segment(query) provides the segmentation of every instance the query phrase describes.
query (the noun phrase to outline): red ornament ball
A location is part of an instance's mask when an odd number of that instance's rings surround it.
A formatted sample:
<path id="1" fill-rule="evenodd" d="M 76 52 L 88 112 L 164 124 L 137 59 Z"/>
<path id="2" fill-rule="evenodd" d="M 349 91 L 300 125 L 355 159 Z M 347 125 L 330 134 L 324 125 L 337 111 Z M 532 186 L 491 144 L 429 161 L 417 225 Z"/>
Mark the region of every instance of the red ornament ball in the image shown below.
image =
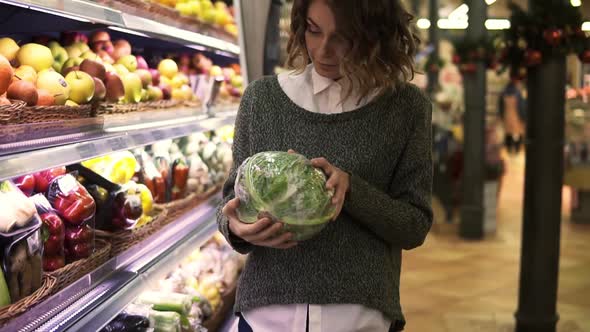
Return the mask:
<path id="1" fill-rule="evenodd" d="M 579 54 L 579 58 L 581 62 L 586 64 L 590 63 L 590 50 L 586 50 Z"/>
<path id="2" fill-rule="evenodd" d="M 477 65 L 474 63 L 464 63 L 466 64 L 462 64 L 460 68 L 463 73 L 470 74 L 475 73 L 477 69 Z"/>
<path id="3" fill-rule="evenodd" d="M 454 56 L 453 54 L 452 61 L 455 64 L 459 64 L 461 61 L 461 57 L 459 55 L 455 54 Z"/>
<path id="4" fill-rule="evenodd" d="M 562 30 L 558 29 L 549 29 L 544 31 L 543 36 L 546 42 L 551 46 L 556 46 L 560 44 L 563 36 L 563 34 Z"/>
<path id="5" fill-rule="evenodd" d="M 525 52 L 524 56 L 525 60 L 525 65 L 529 67 L 536 66 L 542 63 L 542 54 L 540 51 L 536 50 L 529 49 Z"/>

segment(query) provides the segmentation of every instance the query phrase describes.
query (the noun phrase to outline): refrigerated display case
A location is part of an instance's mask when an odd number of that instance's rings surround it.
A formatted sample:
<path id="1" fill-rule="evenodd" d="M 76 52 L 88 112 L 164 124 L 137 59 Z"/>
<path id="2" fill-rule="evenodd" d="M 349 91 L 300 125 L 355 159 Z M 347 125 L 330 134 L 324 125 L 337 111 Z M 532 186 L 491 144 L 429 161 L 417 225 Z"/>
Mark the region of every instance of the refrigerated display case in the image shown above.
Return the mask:
<path id="1" fill-rule="evenodd" d="M 198 204 L 184 210 L 154 233 L 133 246 L 111 257 L 103 264 L 56 292 L 44 298 L 3 323 L 0 331 L 98 331 L 107 324 L 141 293 L 153 287 L 154 281 L 160 279 L 194 250 L 211 238 L 216 231 L 215 212 L 221 198 L 217 185 L 217 191 L 209 195 Z M 78 119 L 67 119 L 57 122 L 24 123 L 0 125 L 0 182 L 55 167 L 72 165 L 83 161 L 121 151 L 131 150 L 166 140 L 182 138 L 197 133 L 212 131 L 234 123 L 239 99 L 236 95 L 227 103 L 219 103 L 219 85 L 211 84 L 199 92 L 206 97 L 200 107 L 183 103 L 173 108 L 108 115 Z M 133 5 L 132 1 L 120 1 L 119 6 L 108 6 L 114 2 L 86 0 L 25 1 L 0 0 L 0 12 L 6 15 L 0 37 L 8 35 L 26 38 L 38 32 L 53 37 L 64 31 L 91 31 L 102 29 L 118 37 L 122 36 L 132 42 L 135 51 L 161 53 L 201 52 L 221 66 L 239 63 L 240 48 L 236 39 L 204 23 L 199 31 L 187 30 L 184 24 L 166 24 L 169 20 L 158 20 L 158 14 L 142 16 L 145 11 L 139 10 L 132 12 L 119 10 Z M 225 309 L 231 306 L 228 299 Z"/>

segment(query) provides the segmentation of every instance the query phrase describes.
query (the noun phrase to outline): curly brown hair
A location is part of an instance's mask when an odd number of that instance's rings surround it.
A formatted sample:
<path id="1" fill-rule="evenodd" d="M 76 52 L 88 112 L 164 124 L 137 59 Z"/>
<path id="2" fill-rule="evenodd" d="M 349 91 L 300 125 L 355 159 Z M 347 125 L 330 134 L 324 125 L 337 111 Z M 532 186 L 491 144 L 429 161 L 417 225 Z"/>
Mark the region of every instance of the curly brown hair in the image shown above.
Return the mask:
<path id="1" fill-rule="evenodd" d="M 414 18 L 402 5 L 399 0 L 324 0 L 332 10 L 339 31 L 351 46 L 350 50 L 341 61 L 340 69 L 343 74 L 351 80 L 352 84 L 348 92 L 349 96 L 354 88 L 358 91 L 361 99 L 376 91 L 380 94 L 392 89 L 398 84 L 413 79 L 415 71 L 414 64 L 414 56 L 420 40 L 410 29 L 410 24 Z M 287 67 L 301 71 L 311 62 L 305 43 L 305 32 L 308 27 L 307 18 L 309 6 L 313 0 L 294 0 L 291 14 L 290 37 L 287 47 L 288 57 L 286 63 Z"/>

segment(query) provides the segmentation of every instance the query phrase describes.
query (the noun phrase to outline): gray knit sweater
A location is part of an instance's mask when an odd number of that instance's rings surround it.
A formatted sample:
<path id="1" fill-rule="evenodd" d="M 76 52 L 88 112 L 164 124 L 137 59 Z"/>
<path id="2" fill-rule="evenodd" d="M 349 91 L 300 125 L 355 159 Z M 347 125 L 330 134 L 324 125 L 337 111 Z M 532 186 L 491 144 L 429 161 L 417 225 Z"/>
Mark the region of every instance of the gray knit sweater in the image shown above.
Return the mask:
<path id="1" fill-rule="evenodd" d="M 229 231 L 227 219 L 218 211 L 219 228 L 237 252 L 250 254 L 239 282 L 235 310 L 239 312 L 263 306 L 277 304 L 359 304 L 379 310 L 389 319 L 403 321 L 399 295 L 399 285 L 402 249 L 412 249 L 422 244 L 430 228 L 432 220 L 431 199 L 432 166 L 431 155 L 431 104 L 418 88 L 409 84 L 401 85 L 394 91 L 380 96 L 366 106 L 354 111 L 337 114 L 312 113 L 299 107 L 284 93 L 275 77 L 266 77 L 248 85 L 237 115 L 233 152 L 234 163 L 230 176 L 223 189 L 224 203 L 233 198 L 236 169 L 246 158 L 258 152 L 295 150 L 309 158 L 324 157 L 336 166 L 351 173 L 351 190 L 347 195 L 341 215 L 322 230 L 317 237 L 300 243 L 292 249 L 282 250 L 254 246 L 237 237 Z"/>

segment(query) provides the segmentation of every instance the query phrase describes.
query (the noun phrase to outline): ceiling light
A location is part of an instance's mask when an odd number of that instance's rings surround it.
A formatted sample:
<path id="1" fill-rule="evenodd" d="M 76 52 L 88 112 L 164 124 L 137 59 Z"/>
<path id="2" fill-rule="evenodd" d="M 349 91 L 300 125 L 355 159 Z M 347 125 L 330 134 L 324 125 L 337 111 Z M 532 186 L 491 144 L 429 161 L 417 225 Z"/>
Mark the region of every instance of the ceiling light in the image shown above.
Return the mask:
<path id="1" fill-rule="evenodd" d="M 582 30 L 585 31 L 590 31 L 590 22 L 587 21 L 583 23 L 582 26 Z"/>
<path id="2" fill-rule="evenodd" d="M 486 4 L 489 5 L 491 5 L 497 1 L 495 0 L 486 0 Z"/>
<path id="3" fill-rule="evenodd" d="M 431 25 L 430 21 L 428 19 L 422 18 L 420 19 L 418 19 L 416 23 L 418 28 L 421 29 L 429 29 Z"/>
<path id="4" fill-rule="evenodd" d="M 509 29 L 511 25 L 509 20 L 505 19 L 487 19 L 485 23 L 486 29 L 491 30 L 500 30 Z"/>
<path id="5" fill-rule="evenodd" d="M 440 29 L 465 29 L 469 26 L 467 20 L 459 20 L 443 19 L 439 19 L 437 24 Z"/>
<path id="6" fill-rule="evenodd" d="M 581 0 L 570 0 L 571 5 L 574 7 L 580 7 L 582 3 Z"/>

